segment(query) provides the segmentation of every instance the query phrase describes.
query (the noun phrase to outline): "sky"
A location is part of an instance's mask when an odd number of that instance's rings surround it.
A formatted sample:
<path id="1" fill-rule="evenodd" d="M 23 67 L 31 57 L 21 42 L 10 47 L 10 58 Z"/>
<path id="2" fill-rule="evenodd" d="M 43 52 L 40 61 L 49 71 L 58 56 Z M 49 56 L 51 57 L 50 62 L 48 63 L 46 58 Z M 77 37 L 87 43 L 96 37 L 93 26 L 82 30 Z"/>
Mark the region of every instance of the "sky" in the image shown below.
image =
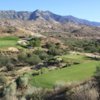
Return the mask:
<path id="1" fill-rule="evenodd" d="M 42 10 L 48 10 L 54 13 L 62 15 L 71 15 L 79 18 L 86 19 L 92 21 L 96 21 L 100 22 L 100 0 L 1 0 L 0 3 L 0 10 L 9 10 L 24 11 L 33 11 L 37 9 Z"/>

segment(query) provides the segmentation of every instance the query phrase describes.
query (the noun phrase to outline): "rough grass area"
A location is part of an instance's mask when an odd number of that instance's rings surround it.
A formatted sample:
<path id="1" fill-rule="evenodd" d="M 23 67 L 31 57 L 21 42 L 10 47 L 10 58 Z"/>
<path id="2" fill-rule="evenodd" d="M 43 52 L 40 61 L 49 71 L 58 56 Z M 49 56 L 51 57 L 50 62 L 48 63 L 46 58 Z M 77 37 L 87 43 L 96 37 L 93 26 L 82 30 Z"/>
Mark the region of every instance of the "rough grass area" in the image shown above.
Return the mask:
<path id="1" fill-rule="evenodd" d="M 72 65 L 72 66 L 61 69 L 56 70 L 49 72 L 48 73 L 37 76 L 31 78 L 31 81 L 30 81 L 33 86 L 42 87 L 50 88 L 52 87 L 57 83 L 62 82 L 60 81 L 65 82 L 70 82 L 83 81 L 90 78 L 94 73 L 97 65 L 100 64 L 100 62 L 98 61 L 92 60 L 87 58 L 87 57 L 80 55 L 70 55 L 66 56 L 63 56 L 65 60 L 66 57 L 66 59 L 69 58 L 77 59 L 82 61 L 82 63 L 78 65 Z"/>
<path id="2" fill-rule="evenodd" d="M 13 47 L 11 46 L 16 47 L 17 45 L 16 46 L 18 39 L 17 37 L 13 37 L 8 36 L 4 37 L 0 37 L 0 48 Z"/>

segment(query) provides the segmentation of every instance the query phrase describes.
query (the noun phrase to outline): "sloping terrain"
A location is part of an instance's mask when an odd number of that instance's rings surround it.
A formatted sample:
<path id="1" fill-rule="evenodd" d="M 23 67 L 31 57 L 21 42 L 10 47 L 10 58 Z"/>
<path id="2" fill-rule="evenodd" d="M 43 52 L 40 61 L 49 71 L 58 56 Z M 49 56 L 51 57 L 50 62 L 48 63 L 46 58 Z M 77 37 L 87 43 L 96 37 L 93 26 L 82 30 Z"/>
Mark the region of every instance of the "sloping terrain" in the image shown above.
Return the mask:
<path id="1" fill-rule="evenodd" d="M 29 100 L 29 98 L 35 100 L 37 100 L 33 98 L 39 96 L 39 100 L 47 93 L 43 93 L 45 88 L 47 88 L 47 90 L 55 88 L 54 89 L 55 96 L 59 98 L 59 91 L 61 91 L 61 96 L 66 94 L 66 87 L 63 92 L 62 89 L 62 85 L 67 85 L 67 83 L 74 83 L 70 86 L 74 87 L 73 85 L 77 80 L 78 85 L 81 81 L 83 83 L 82 85 L 83 87 L 84 81 L 88 80 L 88 79 L 92 81 L 91 78 L 94 78 L 94 75 L 96 71 L 97 66 L 99 66 L 100 62 L 100 26 L 99 28 L 100 23 L 87 21 L 88 20 L 79 19 L 72 16 L 65 16 L 57 15 L 49 11 L 43 11 L 37 10 L 33 12 L 28 12 L 4 11 L 0 11 L 0 86 L 1 84 L 0 91 L 0 97 L 5 97 L 7 98 L 2 100 L 13 100 L 11 99 L 17 100 L 17 96 L 21 99 Z M 89 83 L 89 91 L 92 91 L 91 86 Z M 38 91 L 38 87 L 39 87 L 43 90 Z M 81 89 L 84 93 L 84 87 Z M 99 92 L 95 89 L 96 93 L 100 93 Z M 38 93 L 35 96 L 34 93 Z M 31 89 L 28 90 L 29 86 Z M 86 82 L 86 86 L 87 88 L 87 84 Z M 87 91 L 88 88 L 85 89 Z M 61 99 L 59 100 L 63 100 L 65 99 Z M 44 100 L 46 99 L 41 99 Z M 94 100 L 96 99 L 91 99 Z"/>
<path id="2" fill-rule="evenodd" d="M 37 18 L 43 19 L 47 21 L 54 21 L 62 23 L 66 23 L 71 22 L 73 23 L 86 25 L 93 26 L 100 26 L 100 23 L 98 22 L 92 22 L 87 20 L 81 19 L 71 16 L 63 16 L 55 14 L 49 11 L 46 11 L 36 10 L 32 12 L 25 11 L 21 11 L 17 12 L 12 10 L 8 11 L 0 11 L 0 19 L 11 19 L 26 20 L 34 20 L 39 19 Z"/>
<path id="3" fill-rule="evenodd" d="M 66 37 L 83 38 L 99 38 L 100 36 L 100 32 L 99 23 L 92 22 L 76 18 L 72 16 L 65 16 L 57 15 L 49 11 L 43 11 L 37 10 L 33 12 L 29 12 L 21 11 L 23 12 L 9 11 L 0 11 L 0 36 L 3 35 L 19 35 L 19 36 L 35 34 L 38 33 L 38 34 L 42 33 L 42 35 L 44 35 L 48 34 L 47 36 L 53 35 L 51 36 L 57 35 L 59 37 Z"/>

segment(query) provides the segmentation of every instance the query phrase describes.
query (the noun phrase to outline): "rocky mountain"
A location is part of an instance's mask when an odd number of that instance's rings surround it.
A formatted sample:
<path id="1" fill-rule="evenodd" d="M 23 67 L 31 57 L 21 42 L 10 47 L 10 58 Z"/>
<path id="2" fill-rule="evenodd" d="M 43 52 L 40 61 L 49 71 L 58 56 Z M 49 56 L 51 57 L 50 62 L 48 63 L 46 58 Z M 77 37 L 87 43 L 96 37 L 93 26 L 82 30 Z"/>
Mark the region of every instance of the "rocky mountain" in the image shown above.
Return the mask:
<path id="1" fill-rule="evenodd" d="M 0 36 L 3 35 L 15 35 L 19 36 L 33 35 L 42 35 L 40 34 L 47 36 L 47 37 L 54 36 L 62 39 L 71 37 L 78 38 L 92 38 L 92 39 L 96 38 L 100 39 L 100 23 L 98 22 L 93 22 L 81 19 L 75 18 L 77 17 L 69 16 L 63 16 L 55 14 L 49 11 L 43 11 L 37 10 L 33 12 L 23 11 L 18 12 L 14 11 L 0 11 Z"/>
<path id="2" fill-rule="evenodd" d="M 0 11 L 0 19 L 8 19 L 13 20 L 11 19 L 22 20 L 28 20 L 26 21 L 41 19 L 41 20 L 50 21 L 58 22 L 62 24 L 71 23 L 69 22 L 77 24 L 81 25 L 80 24 L 82 25 L 95 26 L 100 26 L 100 23 L 98 22 L 92 22 L 87 20 L 81 19 L 71 16 L 63 16 L 55 14 L 49 11 L 47 11 L 35 10 L 34 12 L 22 11 L 17 12 L 12 10 L 8 11 Z"/>

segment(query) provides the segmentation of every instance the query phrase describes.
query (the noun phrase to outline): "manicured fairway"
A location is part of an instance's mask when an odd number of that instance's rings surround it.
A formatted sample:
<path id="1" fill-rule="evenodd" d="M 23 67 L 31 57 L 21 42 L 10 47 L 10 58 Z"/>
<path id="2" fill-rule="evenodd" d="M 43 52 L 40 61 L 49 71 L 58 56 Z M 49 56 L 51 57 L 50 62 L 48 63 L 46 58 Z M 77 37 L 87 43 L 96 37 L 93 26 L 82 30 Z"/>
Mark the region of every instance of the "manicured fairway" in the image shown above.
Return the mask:
<path id="1" fill-rule="evenodd" d="M 83 62 L 81 64 L 77 65 L 72 65 L 72 66 L 61 69 L 56 70 L 49 72 L 45 74 L 40 75 L 35 77 L 32 77 L 31 82 L 31 83 L 33 86 L 42 87 L 48 87 L 48 88 L 52 87 L 57 83 L 62 82 L 60 81 L 64 82 L 68 82 L 79 81 L 83 81 L 90 78 L 94 73 L 96 69 L 96 66 L 100 63 L 99 61 L 91 60 L 85 60 L 85 57 L 84 56 L 80 56 L 79 54 L 79 56 L 73 55 L 73 57 L 69 55 L 68 58 L 70 57 L 75 59 L 79 59 L 79 57 L 81 61 L 83 58 Z M 67 56 L 66 57 L 67 59 Z"/>
<path id="2" fill-rule="evenodd" d="M 4 48 L 14 46 L 15 48 L 18 40 L 18 38 L 16 37 L 10 37 L 6 36 L 8 37 L 0 37 L 0 48 Z"/>

